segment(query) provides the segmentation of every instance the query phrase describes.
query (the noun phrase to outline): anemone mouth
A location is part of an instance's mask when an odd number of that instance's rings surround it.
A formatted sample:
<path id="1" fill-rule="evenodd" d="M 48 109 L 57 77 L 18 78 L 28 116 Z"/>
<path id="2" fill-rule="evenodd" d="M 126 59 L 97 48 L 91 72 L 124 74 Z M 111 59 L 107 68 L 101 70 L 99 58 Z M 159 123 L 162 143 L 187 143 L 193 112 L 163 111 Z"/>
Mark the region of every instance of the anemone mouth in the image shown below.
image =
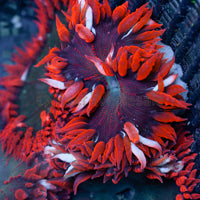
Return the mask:
<path id="1" fill-rule="evenodd" d="M 107 89 L 105 94 L 97 110 L 93 114 L 89 120 L 90 127 L 96 130 L 98 135 L 98 140 L 101 141 L 108 142 L 109 139 L 116 136 L 116 134 L 122 134 L 121 131 L 123 131 L 123 126 L 126 121 L 129 121 L 135 124 L 143 136 L 149 137 L 152 131 L 150 127 L 152 124 L 156 124 L 152 117 L 152 113 L 160 110 L 153 101 L 149 100 L 146 96 L 146 92 L 155 84 L 154 82 L 144 83 L 137 82 L 135 76 L 137 74 L 129 72 L 126 77 L 121 77 L 117 75 L 110 77 L 106 78 L 107 85 Z"/>

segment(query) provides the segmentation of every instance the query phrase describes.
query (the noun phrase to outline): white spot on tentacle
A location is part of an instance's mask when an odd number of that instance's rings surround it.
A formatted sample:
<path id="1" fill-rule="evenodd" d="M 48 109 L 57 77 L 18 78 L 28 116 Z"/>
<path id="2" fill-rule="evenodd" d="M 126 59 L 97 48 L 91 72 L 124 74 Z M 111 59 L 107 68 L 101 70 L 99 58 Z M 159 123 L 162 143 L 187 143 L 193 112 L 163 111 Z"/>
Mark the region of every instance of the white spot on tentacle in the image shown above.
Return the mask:
<path id="1" fill-rule="evenodd" d="M 134 154 L 141 164 L 141 167 L 143 170 L 146 166 L 146 158 L 142 150 L 139 149 L 136 145 L 131 142 L 131 150 L 133 154 Z"/>
<path id="2" fill-rule="evenodd" d="M 82 9 L 83 8 L 85 4 L 85 0 L 78 0 L 78 4 L 81 3 L 81 11 Z"/>
<path id="3" fill-rule="evenodd" d="M 102 60 L 97 57 L 93 57 L 91 56 L 85 55 L 85 58 L 90 61 L 93 62 L 97 69 L 102 75 L 107 76 L 107 74 L 106 74 L 102 64 L 104 62 Z"/>
<path id="4" fill-rule="evenodd" d="M 93 92 L 95 88 L 94 85 L 92 91 L 87 94 L 82 98 L 73 112 L 77 112 L 84 108 L 89 102 L 92 96 Z"/>
<path id="5" fill-rule="evenodd" d="M 165 79 L 163 80 L 164 86 L 165 87 L 169 86 L 170 85 L 176 80 L 177 76 L 178 75 L 172 74 L 174 75 L 171 75 Z M 158 83 L 153 89 L 153 91 L 158 91 Z"/>
<path id="6" fill-rule="evenodd" d="M 43 78 L 39 79 L 39 80 L 47 84 L 52 87 L 57 88 L 61 90 L 67 89 L 66 88 L 66 87 L 64 83 L 64 82 L 59 81 L 57 80 L 46 78 Z"/>
<path id="7" fill-rule="evenodd" d="M 55 156 L 53 155 L 58 154 L 62 152 L 60 150 L 55 148 L 56 147 L 50 146 L 45 146 L 44 150 L 44 154 L 47 155 Z"/>
<path id="8" fill-rule="evenodd" d="M 48 182 L 48 180 L 44 179 L 43 179 L 39 181 L 40 184 L 44 186 L 47 190 L 56 190 L 56 186 L 55 186 Z"/>
<path id="9" fill-rule="evenodd" d="M 94 27 L 93 26 L 91 30 L 94 35 L 96 35 L 96 31 Z"/>
<path id="10" fill-rule="evenodd" d="M 183 162 L 181 161 L 180 161 L 166 165 L 163 166 L 158 168 L 159 169 L 161 173 L 166 174 L 170 172 L 171 171 L 180 172 L 183 168 Z"/>
<path id="11" fill-rule="evenodd" d="M 28 68 L 26 68 L 21 77 L 20 80 L 25 82 L 27 78 L 29 70 L 29 66 Z"/>
<path id="12" fill-rule="evenodd" d="M 88 6 L 85 17 L 86 17 L 85 26 L 90 30 L 92 30 L 93 24 L 93 12 L 91 7 L 89 6 Z"/>
<path id="13" fill-rule="evenodd" d="M 168 156 L 160 163 L 155 166 L 157 170 L 159 170 L 161 173 L 166 174 L 170 172 L 170 171 L 179 172 L 183 169 L 184 165 L 182 161 L 177 161 L 176 157 L 172 156 L 174 155 L 170 155 Z M 162 156 L 159 157 L 161 158 L 166 155 L 162 155 Z"/>
<path id="14" fill-rule="evenodd" d="M 105 61 L 110 67 L 112 64 L 112 59 L 114 52 L 114 48 L 113 43 L 110 50 L 110 51 L 107 56 L 105 60 Z"/>
<path id="15" fill-rule="evenodd" d="M 135 25 L 133 26 L 132 26 L 128 32 L 121 38 L 121 40 L 129 36 L 131 33 Z"/>
<path id="16" fill-rule="evenodd" d="M 67 179 L 76 175 L 80 173 L 82 171 L 78 171 L 76 170 L 75 169 L 71 164 L 66 171 L 64 175 L 64 178 Z M 76 171 L 72 172 L 74 170 Z"/>
<path id="17" fill-rule="evenodd" d="M 144 137 L 140 135 L 139 134 L 139 139 L 142 144 L 149 147 L 157 149 L 160 153 L 162 152 L 162 148 L 159 143 L 155 141 Z"/>
<path id="18" fill-rule="evenodd" d="M 56 155 L 52 158 L 58 158 L 63 161 L 69 163 L 70 163 L 76 160 L 76 159 L 72 154 L 68 153 L 61 153 Z"/>
<path id="19" fill-rule="evenodd" d="M 92 9 L 88 4 L 87 9 L 85 15 L 85 26 L 91 31 L 92 31 L 93 34 L 96 35 L 96 31 L 94 27 L 93 26 L 93 11 Z M 79 0 L 78 3 L 81 3 L 81 11 L 85 5 L 86 1 L 85 3 L 85 0 Z"/>

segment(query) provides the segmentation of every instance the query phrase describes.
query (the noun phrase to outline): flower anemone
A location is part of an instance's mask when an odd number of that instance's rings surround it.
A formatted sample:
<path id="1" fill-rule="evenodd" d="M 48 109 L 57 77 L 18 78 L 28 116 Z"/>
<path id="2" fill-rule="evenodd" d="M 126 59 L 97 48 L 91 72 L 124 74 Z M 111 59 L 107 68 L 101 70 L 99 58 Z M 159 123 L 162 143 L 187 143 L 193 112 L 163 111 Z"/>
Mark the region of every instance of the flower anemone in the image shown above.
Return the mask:
<path id="1" fill-rule="evenodd" d="M 180 94 L 186 90 L 176 83 L 177 75 L 170 71 L 175 61 L 174 55 L 171 59 L 166 59 L 166 54 L 161 50 L 163 46 L 160 42 L 164 30 L 160 29 L 161 25 L 150 19 L 153 10 L 146 4 L 131 13 L 126 2 L 112 11 L 106 0 L 101 5 L 97 0 L 91 1 L 69 1 L 67 11 L 62 11 L 65 21 L 56 16 L 57 31 L 61 42 L 61 48 L 55 47 L 49 50 L 49 52 L 35 67 L 45 65 L 46 70 L 45 77 L 39 80 L 49 85 L 49 91 L 52 95 L 50 112 L 41 111 L 42 128 L 37 133 L 34 142 L 31 134 L 32 128 L 27 128 L 25 135 L 34 147 L 24 150 L 28 159 L 33 158 L 37 152 L 44 158 L 43 162 L 26 172 L 22 178 L 25 183 L 25 189 L 17 189 L 15 193 L 16 199 L 25 199 L 29 196 L 37 197 L 35 190 L 40 190 L 40 195 L 44 197 L 62 199 L 65 192 L 71 192 L 71 184 L 76 195 L 78 185 L 87 180 L 103 176 L 103 183 L 112 178 L 113 183 L 118 183 L 121 178 L 128 175 L 131 170 L 137 173 L 144 172 L 149 179 L 157 179 L 162 183 L 162 177 L 174 178 L 181 191 L 177 196 L 177 200 L 182 199 L 199 199 L 199 194 L 193 193 L 194 186 L 200 181 L 195 178 L 196 170 L 192 170 L 196 154 L 192 154 L 189 148 L 193 140 L 192 136 L 183 128 L 185 119 L 176 115 L 179 110 L 186 109 L 191 105 L 186 103 Z M 23 115 L 10 121 L 4 130 L 11 131 L 17 127 L 25 127 Z M 27 188 L 33 188 L 31 193 Z M 44 173 L 44 167 L 48 173 Z"/>

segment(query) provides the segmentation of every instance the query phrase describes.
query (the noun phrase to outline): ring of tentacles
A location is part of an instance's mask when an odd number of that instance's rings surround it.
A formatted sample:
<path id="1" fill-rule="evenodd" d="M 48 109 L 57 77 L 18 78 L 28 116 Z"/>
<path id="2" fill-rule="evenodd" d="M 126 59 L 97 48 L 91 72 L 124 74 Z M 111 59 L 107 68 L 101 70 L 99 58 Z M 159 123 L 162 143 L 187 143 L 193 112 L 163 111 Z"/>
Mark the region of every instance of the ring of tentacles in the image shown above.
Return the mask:
<path id="1" fill-rule="evenodd" d="M 103 177 L 103 183 L 112 178 L 113 183 L 118 183 L 120 179 L 131 171 L 138 173 L 144 172 L 149 179 L 157 179 L 162 183 L 162 177 L 175 179 L 181 193 L 176 196 L 176 200 L 187 199 L 199 199 L 200 195 L 192 192 L 199 180 L 195 179 L 196 171 L 193 167 L 196 154 L 192 153 L 190 149 L 193 139 L 189 132 L 184 130 L 184 119 L 174 114 L 183 109 L 188 109 L 189 104 L 185 102 L 180 94 L 186 90 L 176 83 L 177 74 L 173 74 L 170 70 L 174 64 L 175 58 L 169 60 L 162 57 L 166 54 L 161 52 L 160 37 L 163 33 L 161 25 L 150 19 L 152 12 L 147 3 L 132 13 L 128 8 L 128 1 L 112 10 L 106 0 L 101 5 L 97 0 L 79 1 L 66 1 L 46 0 L 44 1 L 36 1 L 39 32 L 37 36 L 32 39 L 34 45 L 29 44 L 25 46 L 26 52 L 18 49 L 18 55 L 28 56 L 22 61 L 15 54 L 14 61 L 19 64 L 12 70 L 10 65 L 5 66 L 11 75 L 1 80 L 1 84 L 8 90 L 1 94 L 7 94 L 7 103 L 3 102 L 4 108 L 1 114 L 7 123 L 0 136 L 2 145 L 7 154 L 12 154 L 16 158 L 28 163 L 34 159 L 35 166 L 25 172 L 23 176 L 13 178 L 7 182 L 21 182 L 15 187 L 15 199 L 68 199 L 71 191 L 76 194 L 78 185 L 86 180 Z M 50 112 L 41 111 L 41 129 L 33 137 L 33 128 L 25 126 L 23 115 L 16 116 L 16 106 L 12 102 L 16 96 L 8 89 L 22 86 L 26 79 L 30 59 L 34 60 L 41 46 L 47 32 L 49 19 L 54 19 L 54 8 L 61 10 L 61 2 L 66 8 L 62 13 L 66 20 L 62 22 L 57 15 L 55 16 L 58 35 L 61 42 L 61 48 L 55 47 L 49 50 L 49 52 L 35 67 L 45 65 L 45 77 L 39 80 L 49 85 L 49 91 L 52 95 Z M 14 82 L 8 83 L 11 78 Z"/>

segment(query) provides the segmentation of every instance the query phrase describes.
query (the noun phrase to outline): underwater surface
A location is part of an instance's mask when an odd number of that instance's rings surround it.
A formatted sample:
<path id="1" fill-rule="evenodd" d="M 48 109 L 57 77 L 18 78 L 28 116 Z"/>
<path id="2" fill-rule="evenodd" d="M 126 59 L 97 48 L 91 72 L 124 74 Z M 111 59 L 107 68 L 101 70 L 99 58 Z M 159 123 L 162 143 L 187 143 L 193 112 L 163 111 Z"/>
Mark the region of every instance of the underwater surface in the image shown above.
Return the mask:
<path id="1" fill-rule="evenodd" d="M 191 108 L 182 115 L 188 119 L 187 129 L 194 134 L 194 142 L 192 146 L 192 151 L 200 153 L 200 138 L 199 134 L 200 126 L 200 52 L 200 36 L 199 32 L 200 28 L 200 1 L 180 1 L 150 0 L 150 5 L 154 6 L 153 15 L 153 19 L 161 22 L 166 30 L 162 37 L 164 43 L 171 46 L 175 53 L 176 62 L 182 66 L 183 70 L 183 76 L 182 80 L 188 84 L 188 97 L 187 102 L 192 104 Z M 173 180 L 164 180 L 163 184 L 155 180 L 149 180 L 141 174 L 135 174 L 130 171 L 128 177 L 123 179 L 116 185 L 109 181 L 103 184 L 101 179 L 90 180 L 80 184 L 77 195 L 73 196 L 72 199 L 77 200 L 99 200 L 103 199 L 118 200 L 157 200 L 161 199 L 165 200 L 174 199 L 179 190 Z M 37 28 L 33 21 L 35 18 L 33 8 L 35 6 L 32 2 L 27 0 L 15 1 L 5 1 L 1 0 L 0 17 L 0 65 L 4 63 L 11 64 L 10 57 L 14 51 L 14 46 L 21 46 L 25 40 L 30 40 L 31 35 L 37 33 Z M 34 68 L 32 67 L 29 72 L 26 85 L 23 88 L 19 96 L 18 102 L 19 108 L 19 113 L 23 114 L 27 116 L 26 124 L 34 127 L 35 130 L 39 130 L 41 122 L 40 117 L 41 110 L 47 110 L 51 102 L 51 97 L 49 94 L 47 85 L 41 84 L 38 80 L 44 72 L 42 68 Z M 14 158 L 7 156 L 1 150 L 0 155 L 0 189 L 3 191 L 0 195 L 0 199 L 4 199 L 3 192 L 7 195 L 12 192 L 12 185 L 4 185 L 3 182 L 14 176 L 22 174 L 28 168 L 25 164 L 15 160 Z M 48 47 L 54 47 L 56 42 L 59 46 L 58 37 L 55 30 L 55 23 L 52 23 L 52 31 L 36 63 L 48 53 Z M 130 5 L 133 10 L 148 1 L 142 1 L 131 0 Z M 109 1 L 112 9 L 123 2 L 117 0 Z M 200 170 L 200 158 L 198 153 L 195 162 L 195 168 Z M 0 76 L 5 76 L 6 74 L 1 65 L 0 69 Z M 198 184 L 195 191 L 200 193 L 200 187 Z M 4 126 L 1 121 L 0 126 Z"/>

